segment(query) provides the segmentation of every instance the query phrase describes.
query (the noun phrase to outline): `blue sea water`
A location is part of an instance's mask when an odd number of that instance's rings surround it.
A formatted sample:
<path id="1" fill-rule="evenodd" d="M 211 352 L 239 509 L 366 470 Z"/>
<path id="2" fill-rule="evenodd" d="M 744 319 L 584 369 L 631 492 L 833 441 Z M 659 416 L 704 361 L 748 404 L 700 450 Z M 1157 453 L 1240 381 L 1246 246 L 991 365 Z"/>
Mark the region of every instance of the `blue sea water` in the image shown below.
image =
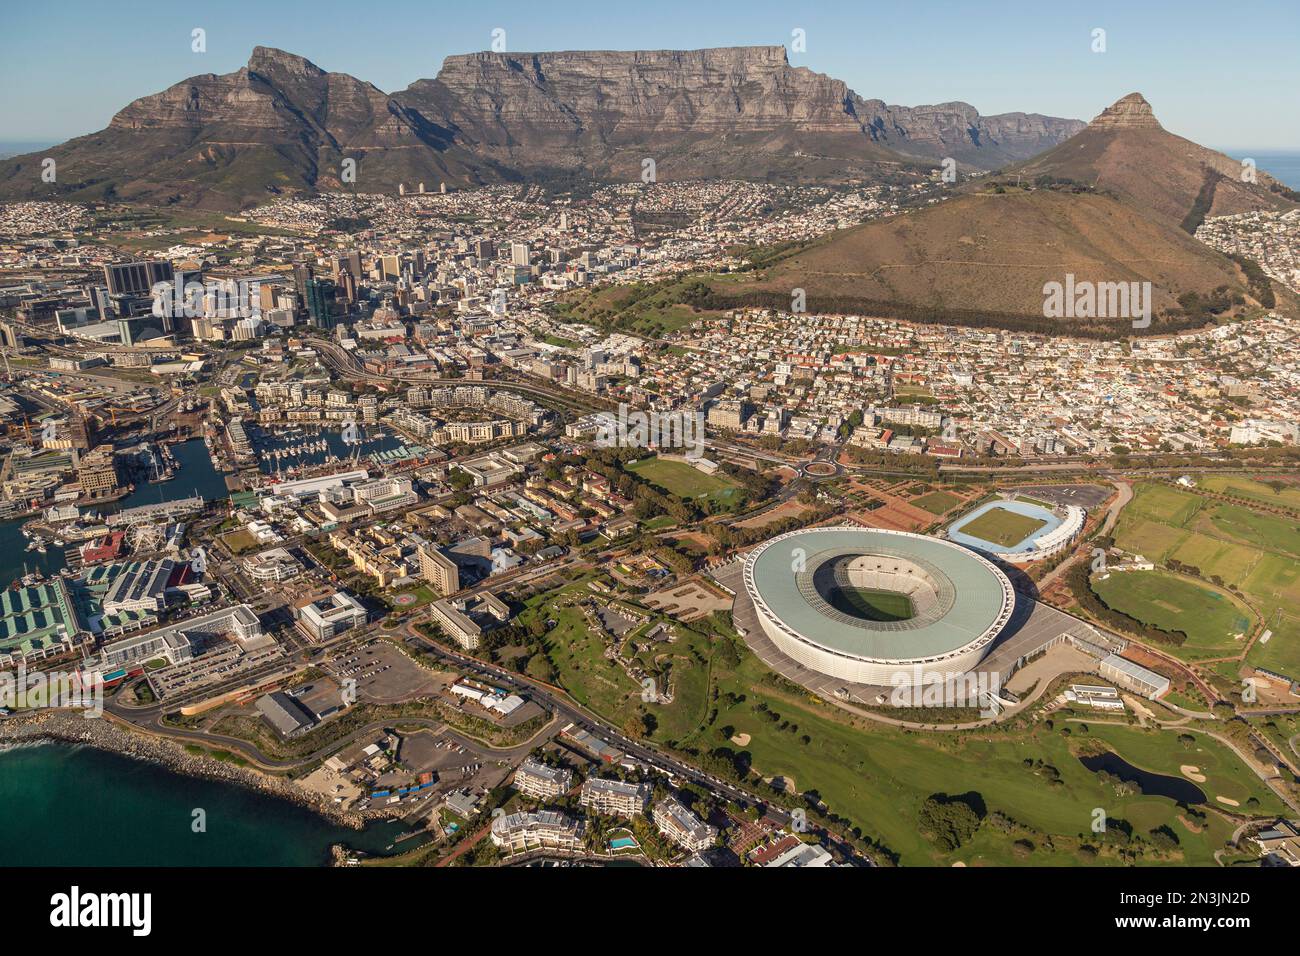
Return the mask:
<path id="1" fill-rule="evenodd" d="M 1253 159 L 1258 169 L 1265 171 L 1284 184 L 1293 189 L 1300 190 L 1300 150 L 1256 150 L 1229 148 L 1221 151 L 1238 160 Z"/>

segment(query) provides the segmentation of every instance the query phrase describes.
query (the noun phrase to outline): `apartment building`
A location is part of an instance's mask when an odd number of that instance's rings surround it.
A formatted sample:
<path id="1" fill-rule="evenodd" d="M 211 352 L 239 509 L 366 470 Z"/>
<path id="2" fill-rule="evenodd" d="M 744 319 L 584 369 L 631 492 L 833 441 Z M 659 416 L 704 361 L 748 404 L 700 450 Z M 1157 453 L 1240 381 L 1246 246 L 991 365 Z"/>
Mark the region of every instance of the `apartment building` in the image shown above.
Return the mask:
<path id="1" fill-rule="evenodd" d="M 580 797 L 580 805 L 595 813 L 627 817 L 644 812 L 652 794 L 651 784 L 599 778 L 588 778 L 583 785 Z"/>
<path id="2" fill-rule="evenodd" d="M 584 830 L 581 822 L 560 811 L 545 810 L 540 812 L 526 813 L 521 812 L 499 816 L 492 822 L 491 837 L 494 844 L 512 853 L 544 849 L 569 852 L 582 851 Z"/>
<path id="3" fill-rule="evenodd" d="M 714 844 L 718 831 L 713 827 L 705 823 L 689 809 L 673 797 L 667 797 L 653 808 L 652 818 L 660 833 L 687 850 L 694 852 L 708 848 Z"/>
<path id="4" fill-rule="evenodd" d="M 567 792 L 572 787 L 573 773 L 566 768 L 550 766 L 530 757 L 523 761 L 516 770 L 514 777 L 514 787 L 523 794 L 538 799 L 547 799 L 559 796 Z"/>
<path id="5" fill-rule="evenodd" d="M 456 563 L 444 555 L 435 543 L 428 542 L 420 545 L 417 549 L 421 577 L 433 584 L 443 596 L 452 594 L 460 589 L 459 567 Z"/>

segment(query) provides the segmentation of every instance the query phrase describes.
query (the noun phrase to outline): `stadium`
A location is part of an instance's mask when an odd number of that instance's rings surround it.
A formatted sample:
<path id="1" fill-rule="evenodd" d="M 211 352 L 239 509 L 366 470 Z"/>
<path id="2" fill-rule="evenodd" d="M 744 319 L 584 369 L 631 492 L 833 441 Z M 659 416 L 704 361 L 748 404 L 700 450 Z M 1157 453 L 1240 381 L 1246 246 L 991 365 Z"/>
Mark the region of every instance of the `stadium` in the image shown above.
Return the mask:
<path id="1" fill-rule="evenodd" d="M 984 504 L 950 524 L 945 533 L 945 537 L 1003 562 L 1020 565 L 1056 556 L 1072 546 L 1084 528 L 1087 511 L 1075 505 L 1051 506 L 1022 498 L 1002 498 Z"/>
<path id="2" fill-rule="evenodd" d="M 897 531 L 844 526 L 796 530 L 769 540 L 749 554 L 743 568 L 743 584 L 764 633 L 782 653 L 810 670 L 857 684 L 881 686 L 920 686 L 936 676 L 946 679 L 972 671 L 986 655 L 1015 612 L 1015 596 L 1008 577 L 984 556 L 943 539 Z"/>

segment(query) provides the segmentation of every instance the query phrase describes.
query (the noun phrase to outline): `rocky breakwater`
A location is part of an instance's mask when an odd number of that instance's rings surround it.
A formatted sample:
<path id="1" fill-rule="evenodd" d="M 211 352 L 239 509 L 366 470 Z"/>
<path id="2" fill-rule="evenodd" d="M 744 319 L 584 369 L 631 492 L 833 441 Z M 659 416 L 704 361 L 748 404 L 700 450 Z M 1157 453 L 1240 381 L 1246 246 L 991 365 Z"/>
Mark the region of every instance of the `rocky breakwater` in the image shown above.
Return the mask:
<path id="1" fill-rule="evenodd" d="M 135 733 L 108 719 L 87 719 L 78 714 L 62 711 L 50 710 L 11 716 L 0 720 L 0 745 L 51 742 L 89 746 L 135 759 L 153 761 L 177 773 L 235 784 L 298 804 L 339 825 L 359 830 L 367 823 L 367 817 L 360 814 L 341 810 L 322 795 L 312 794 L 288 780 L 264 774 L 252 768 L 219 759 L 205 752 L 195 753 L 168 739 Z"/>

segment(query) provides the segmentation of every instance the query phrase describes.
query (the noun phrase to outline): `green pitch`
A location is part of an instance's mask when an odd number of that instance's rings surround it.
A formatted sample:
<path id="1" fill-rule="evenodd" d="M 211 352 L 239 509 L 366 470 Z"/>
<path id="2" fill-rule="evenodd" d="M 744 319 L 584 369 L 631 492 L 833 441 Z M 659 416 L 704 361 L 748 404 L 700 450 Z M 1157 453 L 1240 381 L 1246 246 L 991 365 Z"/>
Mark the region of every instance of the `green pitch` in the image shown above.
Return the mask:
<path id="1" fill-rule="evenodd" d="M 1018 544 L 1047 524 L 1045 520 L 1020 514 L 1001 508 L 992 508 L 973 520 L 959 527 L 960 532 L 1003 547 L 1010 547 Z"/>

